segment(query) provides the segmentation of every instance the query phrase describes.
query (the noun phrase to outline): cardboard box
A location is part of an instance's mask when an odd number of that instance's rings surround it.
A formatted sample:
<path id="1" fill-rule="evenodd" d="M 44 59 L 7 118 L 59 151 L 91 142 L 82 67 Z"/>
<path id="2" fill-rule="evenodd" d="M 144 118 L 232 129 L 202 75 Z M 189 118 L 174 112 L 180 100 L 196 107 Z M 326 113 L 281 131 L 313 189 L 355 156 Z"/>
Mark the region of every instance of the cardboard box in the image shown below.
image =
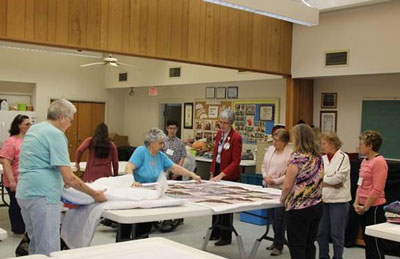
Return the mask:
<path id="1" fill-rule="evenodd" d="M 128 136 L 123 136 L 116 133 L 109 133 L 109 138 L 114 142 L 117 147 L 124 146 L 129 146 Z"/>
<path id="2" fill-rule="evenodd" d="M 272 146 L 272 142 L 260 141 L 258 141 L 257 144 L 256 162 L 256 172 L 257 174 L 261 174 L 261 170 L 264 157 L 266 151 L 271 144 Z"/>

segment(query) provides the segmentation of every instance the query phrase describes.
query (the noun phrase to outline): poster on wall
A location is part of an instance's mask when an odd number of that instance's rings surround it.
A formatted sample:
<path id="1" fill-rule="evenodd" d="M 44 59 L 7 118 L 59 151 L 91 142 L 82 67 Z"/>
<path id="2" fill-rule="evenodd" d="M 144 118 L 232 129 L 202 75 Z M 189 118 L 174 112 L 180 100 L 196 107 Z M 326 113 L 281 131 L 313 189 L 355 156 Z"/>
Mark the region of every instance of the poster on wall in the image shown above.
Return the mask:
<path id="1" fill-rule="evenodd" d="M 220 112 L 226 109 L 231 109 L 232 105 L 231 101 L 204 100 L 198 100 L 200 101 L 195 101 L 194 119 L 194 135 L 196 140 L 206 138 L 210 141 L 212 141 L 215 139 L 216 133 L 220 128 L 218 121 L 218 117 Z"/>
<path id="2" fill-rule="evenodd" d="M 234 128 L 241 134 L 243 143 L 250 144 L 255 144 L 259 141 L 264 139 L 267 134 L 271 134 L 271 130 L 275 123 L 278 123 L 279 113 L 279 99 L 272 99 L 268 100 L 261 100 L 237 101 L 232 104 L 235 114 L 235 121 Z"/>

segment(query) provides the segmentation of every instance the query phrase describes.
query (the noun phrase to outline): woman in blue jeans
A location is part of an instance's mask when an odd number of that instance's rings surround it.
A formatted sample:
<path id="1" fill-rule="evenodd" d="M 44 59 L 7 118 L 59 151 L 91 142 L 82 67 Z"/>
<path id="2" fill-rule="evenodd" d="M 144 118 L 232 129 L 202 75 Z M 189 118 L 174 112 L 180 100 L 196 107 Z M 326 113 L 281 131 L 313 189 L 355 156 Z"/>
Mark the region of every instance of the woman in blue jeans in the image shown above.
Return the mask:
<path id="1" fill-rule="evenodd" d="M 325 154 L 323 157 L 324 173 L 322 196 L 323 202 L 323 215 L 319 225 L 319 229 L 317 239 L 319 246 L 319 258 L 324 259 L 329 259 L 329 240 L 332 239 L 333 247 L 333 259 L 342 259 L 345 237 L 345 229 L 347 225 L 348 213 L 351 199 L 350 186 L 350 164 L 348 155 L 340 150 L 342 143 L 335 133 L 330 132 L 328 133 L 323 133 L 321 137 L 321 145 L 322 149 Z"/>

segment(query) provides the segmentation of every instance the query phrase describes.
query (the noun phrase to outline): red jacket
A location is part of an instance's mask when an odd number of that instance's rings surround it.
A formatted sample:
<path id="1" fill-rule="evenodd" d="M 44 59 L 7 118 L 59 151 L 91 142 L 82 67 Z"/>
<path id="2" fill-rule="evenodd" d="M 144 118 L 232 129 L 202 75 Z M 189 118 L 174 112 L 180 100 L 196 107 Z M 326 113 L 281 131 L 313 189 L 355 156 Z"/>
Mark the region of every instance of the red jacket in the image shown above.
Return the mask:
<path id="1" fill-rule="evenodd" d="M 237 181 L 240 177 L 240 167 L 242 147 L 242 139 L 239 133 L 231 129 L 228 136 L 226 138 L 220 155 L 221 159 L 220 168 L 220 173 L 227 174 L 222 180 L 226 180 Z M 219 130 L 216 136 L 212 162 L 211 167 L 211 173 L 214 174 L 215 170 L 216 159 L 218 150 L 218 144 L 221 138 L 222 132 L 223 131 Z M 226 143 L 229 143 L 229 148 L 224 149 L 227 146 Z"/>

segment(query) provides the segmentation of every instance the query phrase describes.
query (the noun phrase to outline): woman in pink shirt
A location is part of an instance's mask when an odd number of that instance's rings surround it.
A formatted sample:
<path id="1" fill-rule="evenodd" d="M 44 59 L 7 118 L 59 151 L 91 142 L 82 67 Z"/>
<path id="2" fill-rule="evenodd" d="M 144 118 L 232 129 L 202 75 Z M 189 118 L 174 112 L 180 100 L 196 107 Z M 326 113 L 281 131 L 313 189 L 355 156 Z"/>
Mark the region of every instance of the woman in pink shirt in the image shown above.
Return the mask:
<path id="1" fill-rule="evenodd" d="M 3 183 L 9 195 L 10 200 L 9 213 L 9 217 L 11 225 L 11 229 L 14 234 L 25 234 L 25 225 L 22 218 L 19 206 L 15 198 L 16 187 L 18 180 L 18 170 L 20 147 L 23 141 L 23 137 L 31 125 L 31 122 L 28 116 L 19 114 L 14 119 L 11 124 L 10 131 L 10 137 L 4 142 L 0 152 L 0 162 L 3 167 Z"/>
<path id="2" fill-rule="evenodd" d="M 86 149 L 89 149 L 89 153 L 86 168 L 83 177 L 83 182 L 92 182 L 100 178 L 104 177 L 108 177 L 113 175 L 116 176 L 118 175 L 118 155 L 116 146 L 113 142 L 109 140 L 108 133 L 108 126 L 104 123 L 100 123 L 96 128 L 94 136 L 86 139 L 84 141 L 79 147 L 76 152 L 75 160 L 76 166 L 79 170 L 79 164 L 81 160 L 82 155 Z M 111 163 L 113 168 L 113 173 L 111 167 Z"/>
<path id="3" fill-rule="evenodd" d="M 265 154 L 262 166 L 263 184 L 265 186 L 280 189 L 284 181 L 288 163 L 292 152 L 292 149 L 287 146 L 290 139 L 289 132 L 284 129 L 278 129 L 273 134 L 273 145 L 269 147 Z M 285 207 L 270 209 L 273 219 L 274 241 L 272 245 L 266 249 L 272 250 L 271 255 L 273 256 L 277 256 L 281 254 L 283 248 L 285 232 L 285 224 L 284 219 Z"/>
<path id="4" fill-rule="evenodd" d="M 379 152 L 382 142 L 381 136 L 378 132 L 366 130 L 361 135 L 359 145 L 360 154 L 365 156 L 365 158 L 361 164 L 355 201 L 353 205 L 355 210 L 361 217 L 361 223 L 364 233 L 363 238 L 366 244 L 365 251 L 366 259 L 384 258 L 384 255 L 380 239 L 371 236 L 365 235 L 365 227 L 371 225 L 386 222 L 383 209 L 383 206 L 386 202 L 384 191 L 388 172 L 388 166 L 385 159 Z"/>

